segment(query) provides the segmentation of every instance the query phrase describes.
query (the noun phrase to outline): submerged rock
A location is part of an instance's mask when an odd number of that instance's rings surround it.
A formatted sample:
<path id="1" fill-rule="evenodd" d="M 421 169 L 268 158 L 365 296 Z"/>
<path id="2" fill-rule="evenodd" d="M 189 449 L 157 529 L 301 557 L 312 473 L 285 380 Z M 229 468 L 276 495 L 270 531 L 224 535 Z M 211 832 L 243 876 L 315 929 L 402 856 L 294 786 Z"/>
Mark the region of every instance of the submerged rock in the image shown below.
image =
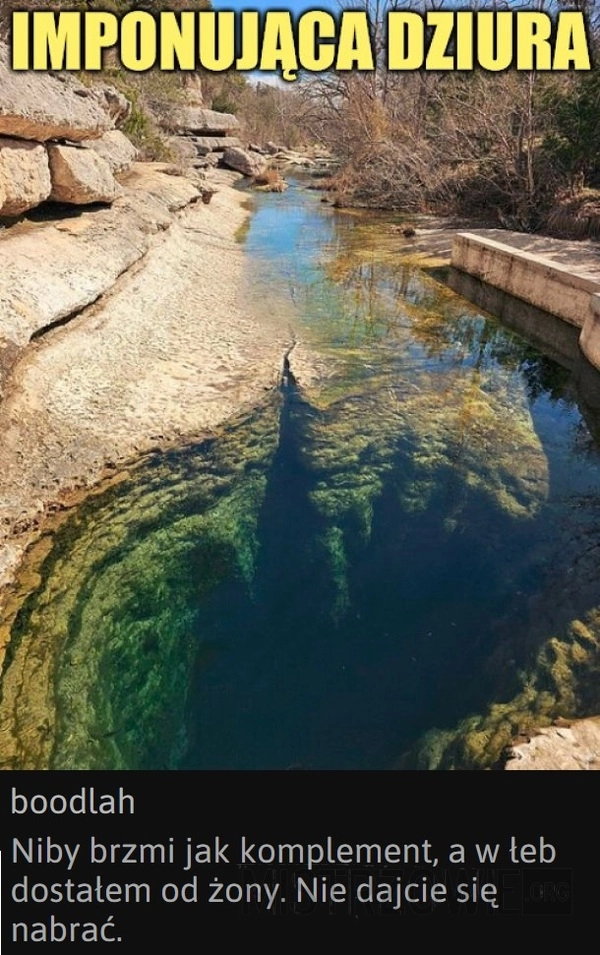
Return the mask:
<path id="1" fill-rule="evenodd" d="M 278 402 L 272 398 L 259 414 L 228 429 L 221 438 L 150 461 L 69 516 L 60 514 L 51 548 L 47 536 L 31 554 L 38 564 L 37 612 L 28 600 L 13 628 L 11 665 L 4 671 L 0 709 L 0 764 L 3 768 L 176 769 L 187 746 L 185 713 L 192 670 L 211 649 L 195 629 L 199 606 L 224 579 L 239 577 L 242 587 L 251 588 L 257 547 L 256 528 L 265 490 L 265 475 L 276 447 Z"/>

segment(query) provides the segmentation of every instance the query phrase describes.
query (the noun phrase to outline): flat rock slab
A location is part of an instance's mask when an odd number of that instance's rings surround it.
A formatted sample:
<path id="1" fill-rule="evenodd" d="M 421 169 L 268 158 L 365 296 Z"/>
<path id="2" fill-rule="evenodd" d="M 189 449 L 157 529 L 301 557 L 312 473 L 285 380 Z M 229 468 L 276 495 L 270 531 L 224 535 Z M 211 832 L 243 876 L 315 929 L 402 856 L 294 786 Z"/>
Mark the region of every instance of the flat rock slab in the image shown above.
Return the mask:
<path id="1" fill-rule="evenodd" d="M 204 156 L 210 152 L 219 151 L 223 151 L 229 148 L 240 146 L 240 141 L 237 137 L 227 136 L 197 136 L 189 139 L 195 146 L 197 153 Z"/>
<path id="2" fill-rule="evenodd" d="M 526 742 L 513 745 L 511 751 L 511 757 L 505 766 L 505 770 L 600 770 L 600 716 L 573 721 L 570 725 L 546 727 Z"/>
<path id="3" fill-rule="evenodd" d="M 180 108 L 175 114 L 174 118 L 170 125 L 176 132 L 194 132 L 206 135 L 224 135 L 239 128 L 239 122 L 235 115 L 192 106 Z"/>
<path id="4" fill-rule="evenodd" d="M 113 285 L 117 277 L 146 253 L 155 234 L 171 225 L 173 212 L 182 208 L 199 196 L 198 189 L 187 179 L 166 174 L 161 165 L 135 164 L 122 196 L 111 208 L 88 211 L 52 222 L 38 223 L 24 222 L 0 234 L 0 342 L 23 348 L 35 333 L 92 303 Z"/>
<path id="5" fill-rule="evenodd" d="M 63 138 L 75 141 L 98 137 L 114 126 L 113 118 L 103 106 L 99 97 L 68 74 L 55 74 L 26 71 L 15 72 L 10 69 L 8 47 L 0 42 L 0 135 L 42 141 L 57 138 Z"/>

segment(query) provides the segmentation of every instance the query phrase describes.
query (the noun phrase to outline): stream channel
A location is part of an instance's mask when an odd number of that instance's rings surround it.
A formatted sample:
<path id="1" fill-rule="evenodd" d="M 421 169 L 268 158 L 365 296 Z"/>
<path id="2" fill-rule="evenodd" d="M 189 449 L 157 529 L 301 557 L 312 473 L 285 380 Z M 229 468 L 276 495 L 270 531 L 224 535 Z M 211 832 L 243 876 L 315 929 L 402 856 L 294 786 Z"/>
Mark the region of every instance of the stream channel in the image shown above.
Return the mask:
<path id="1" fill-rule="evenodd" d="M 260 406 L 227 426 L 217 438 L 150 457 L 121 481 L 96 493 L 46 532 L 21 571 L 22 606 L 13 622 L 0 703 L 0 766 L 19 769 L 479 769 L 500 767 L 510 739 L 552 719 L 598 712 L 600 705 L 599 653 L 600 457 L 594 435 L 598 416 L 580 381 L 575 330 L 560 325 L 570 358 L 536 344 L 449 287 L 447 270 L 417 265 L 395 216 L 334 210 L 297 180 L 284 195 L 256 195 L 244 242 L 253 275 L 254 294 L 263 309 L 279 308 L 298 346 L 289 353 L 290 368 Z M 293 361 L 300 355 L 320 371 L 304 385 Z M 527 308 L 513 302 L 514 322 L 528 328 Z"/>

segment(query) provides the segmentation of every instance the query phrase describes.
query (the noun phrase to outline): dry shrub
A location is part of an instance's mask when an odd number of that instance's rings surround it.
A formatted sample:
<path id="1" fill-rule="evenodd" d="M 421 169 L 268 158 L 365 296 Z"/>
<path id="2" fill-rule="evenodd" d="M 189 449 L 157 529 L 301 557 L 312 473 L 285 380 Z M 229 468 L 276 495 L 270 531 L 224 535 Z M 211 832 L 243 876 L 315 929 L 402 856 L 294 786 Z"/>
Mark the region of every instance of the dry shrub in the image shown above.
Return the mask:
<path id="1" fill-rule="evenodd" d="M 591 238 L 600 238 L 600 190 L 583 189 L 577 194 L 559 194 L 553 207 L 549 213 L 545 222 L 545 230 L 550 234 L 557 237 L 578 239 Z"/>
<path id="2" fill-rule="evenodd" d="M 271 191 L 276 191 L 274 187 L 278 186 L 280 184 L 284 182 L 278 169 L 270 167 L 262 172 L 255 175 L 254 178 L 254 184 L 258 186 L 267 186 L 273 189 Z"/>

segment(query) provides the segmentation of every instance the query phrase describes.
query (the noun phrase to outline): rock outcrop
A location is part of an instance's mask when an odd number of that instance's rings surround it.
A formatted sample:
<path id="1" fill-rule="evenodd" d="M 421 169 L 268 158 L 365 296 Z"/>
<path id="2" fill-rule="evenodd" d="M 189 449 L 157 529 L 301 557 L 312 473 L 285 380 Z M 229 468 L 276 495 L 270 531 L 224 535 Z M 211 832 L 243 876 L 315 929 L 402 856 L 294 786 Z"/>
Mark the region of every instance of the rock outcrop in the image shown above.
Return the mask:
<path id="1" fill-rule="evenodd" d="M 238 147 L 232 147 L 225 150 L 223 154 L 222 162 L 226 167 L 241 173 L 246 176 L 255 177 L 266 170 L 268 163 L 264 156 L 259 153 L 248 151 Z"/>
<path id="2" fill-rule="evenodd" d="M 27 212 L 47 200 L 78 205 L 93 203 L 111 203 L 122 191 L 115 177 L 124 175 L 131 167 L 137 155 L 134 147 L 115 126 L 125 119 L 132 107 L 126 97 L 110 86 L 86 87 L 70 75 L 55 73 L 13 72 L 9 69 L 8 47 L 0 41 L 0 217 L 10 219 Z"/>
<path id="3" fill-rule="evenodd" d="M 199 135 L 212 136 L 228 136 L 239 129 L 239 122 L 234 115 L 196 106 L 185 106 L 176 111 L 170 124 L 174 132 L 186 134 L 194 133 Z"/>
<path id="4" fill-rule="evenodd" d="M 107 163 L 113 176 L 119 176 L 129 172 L 138 156 L 138 151 L 127 137 L 119 129 L 109 131 L 98 139 L 86 140 L 81 144 L 91 149 Z"/>
<path id="5" fill-rule="evenodd" d="M 131 113 L 132 105 L 126 96 L 112 86 L 104 84 L 97 84 L 89 90 L 91 94 L 109 116 L 115 128 L 119 129 L 127 119 Z"/>
<path id="6" fill-rule="evenodd" d="M 49 197 L 51 190 L 51 178 L 47 152 L 42 144 L 9 138 L 0 138 L 0 213 L 5 216 L 16 216 L 38 205 Z"/>
<path id="7" fill-rule="evenodd" d="M 0 237 L 0 252 L 4 264 L 0 274 L 0 348 L 14 356 L 45 328 L 50 327 L 95 301 L 110 289 L 120 275 L 146 254 L 154 236 L 172 224 L 173 212 L 200 198 L 199 190 L 188 179 L 166 174 L 167 166 L 138 164 L 127 181 L 123 196 L 109 208 L 98 210 L 92 215 L 39 224 L 36 229 L 8 230 Z M 76 150 L 86 156 L 87 150 Z"/>
<path id="8" fill-rule="evenodd" d="M 98 203 L 110 203 L 121 194 L 121 188 L 115 179 L 107 162 L 94 151 L 71 146 L 54 144 L 48 147 L 48 154 L 52 184 L 50 198 L 54 201 L 79 205 Z"/>
<path id="9" fill-rule="evenodd" d="M 235 134 L 239 131 L 239 122 L 233 114 L 223 113 L 196 105 L 188 105 L 178 109 L 169 121 L 169 129 L 176 135 L 172 138 L 176 143 L 177 152 L 198 168 L 209 166 L 221 160 L 224 152 L 231 147 L 240 147 L 240 141 Z"/>
<path id="10" fill-rule="evenodd" d="M 14 72 L 10 69 L 8 47 L 0 42 L 0 135 L 44 142 L 48 140 L 63 138 L 76 141 L 99 136 L 114 126 L 114 119 L 103 106 L 99 97 L 68 74 L 53 74 L 37 72 Z"/>
<path id="11" fill-rule="evenodd" d="M 226 149 L 240 146 L 240 141 L 237 137 L 225 136 L 216 136 L 204 136 L 190 137 L 189 140 L 195 147 L 196 151 L 199 156 L 205 156 L 212 152 L 224 152 Z"/>
<path id="12" fill-rule="evenodd" d="M 540 729 L 539 733 L 522 742 L 516 742 L 511 748 L 505 770 L 600 770 L 600 717 L 591 717 Z"/>

